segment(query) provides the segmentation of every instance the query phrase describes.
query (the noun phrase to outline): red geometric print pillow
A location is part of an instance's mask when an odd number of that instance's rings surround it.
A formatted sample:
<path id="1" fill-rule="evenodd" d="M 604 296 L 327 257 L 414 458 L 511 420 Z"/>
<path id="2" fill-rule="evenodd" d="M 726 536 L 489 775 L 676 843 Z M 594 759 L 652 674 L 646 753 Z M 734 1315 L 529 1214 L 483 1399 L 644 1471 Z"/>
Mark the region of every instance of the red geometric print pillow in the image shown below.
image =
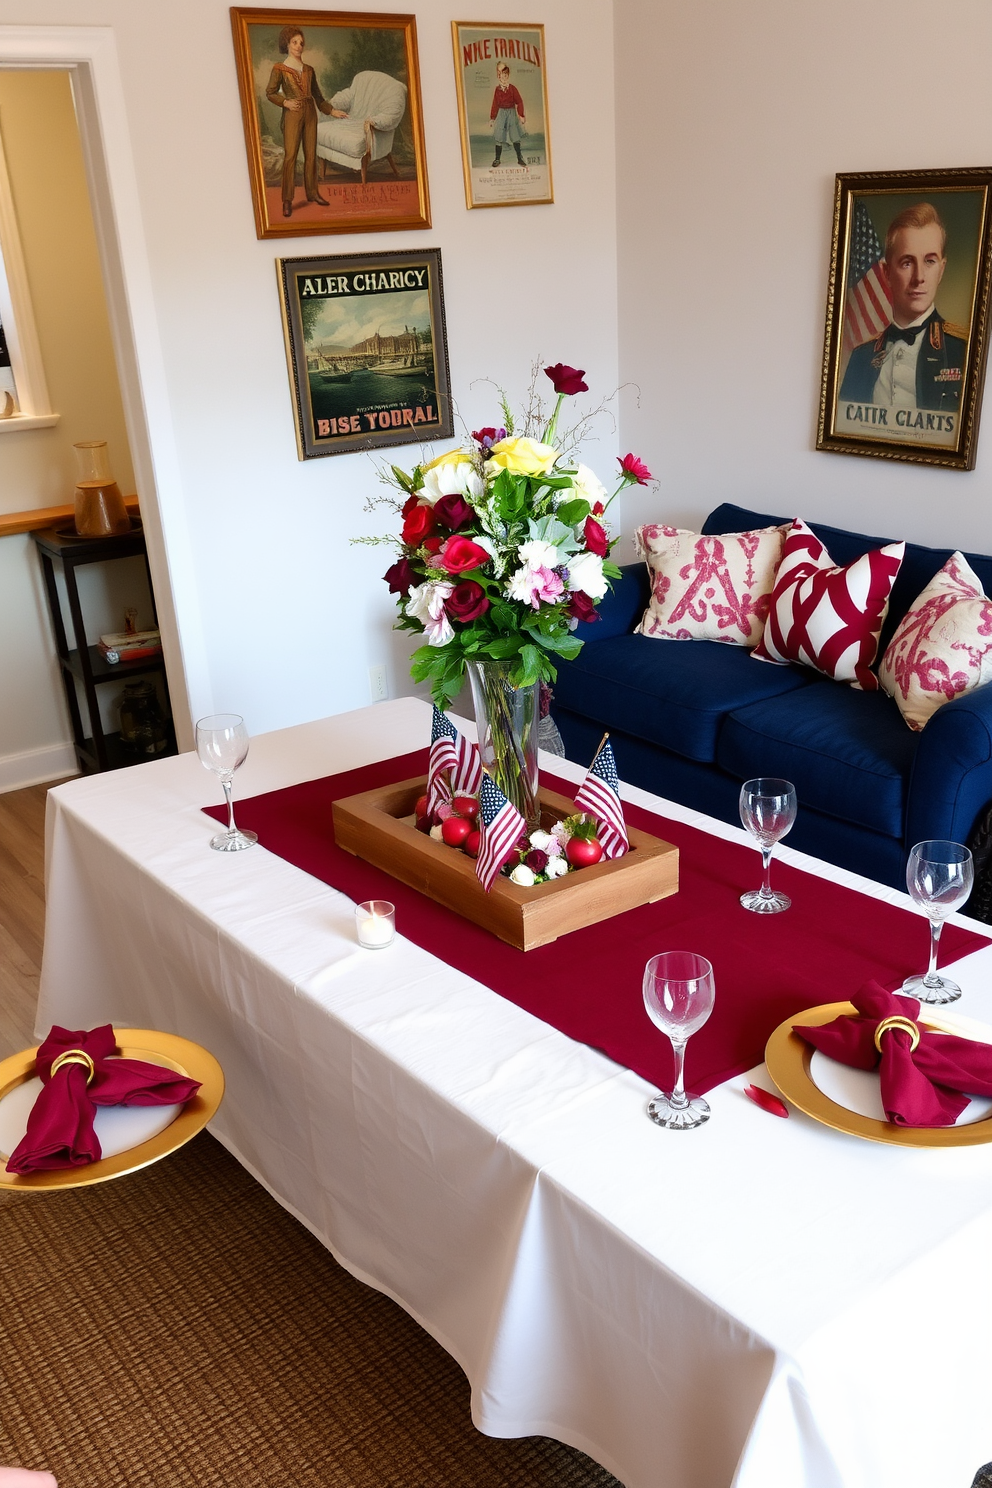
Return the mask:
<path id="1" fill-rule="evenodd" d="M 900 624 L 883 657 L 878 674 L 882 689 L 893 698 L 910 729 L 920 731 L 934 712 L 950 699 L 992 680 L 992 604 L 961 552 L 955 552 L 920 594 Z"/>
<path id="2" fill-rule="evenodd" d="M 648 564 L 652 587 L 651 598 L 635 634 L 675 640 L 707 639 L 753 648 L 761 635 L 783 547 L 785 528 L 779 526 L 747 532 L 708 536 L 660 524 L 651 524 L 635 529 L 636 551 Z"/>
<path id="3" fill-rule="evenodd" d="M 871 670 L 892 587 L 904 556 L 905 542 L 894 543 L 868 553 L 842 568 L 835 565 L 825 547 L 802 520 L 797 519 L 787 534 L 764 633 L 753 655 L 760 659 L 783 663 L 795 661 L 806 664 L 826 675 L 866 691 L 878 690 L 878 681 Z"/>

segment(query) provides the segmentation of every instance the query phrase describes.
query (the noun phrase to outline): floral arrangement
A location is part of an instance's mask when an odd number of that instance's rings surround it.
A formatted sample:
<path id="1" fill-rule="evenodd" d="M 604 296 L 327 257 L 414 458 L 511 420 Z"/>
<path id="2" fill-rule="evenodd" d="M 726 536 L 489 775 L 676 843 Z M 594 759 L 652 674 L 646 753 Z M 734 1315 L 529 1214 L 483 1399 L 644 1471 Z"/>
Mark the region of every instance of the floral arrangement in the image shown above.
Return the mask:
<path id="1" fill-rule="evenodd" d="M 568 873 L 600 861 L 604 854 L 599 838 L 596 820 L 588 813 L 580 812 L 553 823 L 548 831 L 534 830 L 523 834 L 504 862 L 501 872 L 520 887 L 528 887 L 562 877 Z M 480 850 L 479 801 L 476 795 L 459 795 L 430 811 L 426 794 L 418 799 L 415 809 L 416 830 L 429 834 L 431 838 L 476 858 Z"/>
<path id="2" fill-rule="evenodd" d="M 533 387 L 523 430 L 519 435 L 505 396 L 501 394 L 502 426 L 475 430 L 469 444 L 417 466 L 408 474 L 394 465 L 385 478 L 402 492 L 400 554 L 384 577 L 399 606 L 398 628 L 423 633 L 427 642 L 413 654 L 411 672 L 415 681 L 429 680 L 435 702 L 445 709 L 461 688 L 468 660 L 494 660 L 508 664 L 508 680 L 515 689 L 556 679 L 555 658 L 573 659 L 583 644 L 573 633 L 579 621 L 595 620 L 595 608 L 620 570 L 609 560 L 613 543 L 604 518 L 611 501 L 627 484 L 647 484 L 652 475 L 633 453 L 619 459 L 619 485 L 610 497 L 595 473 L 571 455 L 576 438 L 558 434 L 558 419 L 565 398 L 588 390 L 583 371 L 560 364 L 543 368 L 558 397 L 547 422 Z"/>

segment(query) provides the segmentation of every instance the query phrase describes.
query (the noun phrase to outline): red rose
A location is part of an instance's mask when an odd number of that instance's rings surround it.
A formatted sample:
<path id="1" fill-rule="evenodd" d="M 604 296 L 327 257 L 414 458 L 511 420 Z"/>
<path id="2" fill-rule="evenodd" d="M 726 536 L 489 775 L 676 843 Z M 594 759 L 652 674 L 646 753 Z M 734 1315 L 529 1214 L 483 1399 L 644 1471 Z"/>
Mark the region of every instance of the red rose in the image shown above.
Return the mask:
<path id="1" fill-rule="evenodd" d="M 441 566 L 450 574 L 457 574 L 480 566 L 490 561 L 490 554 L 484 549 L 467 537 L 453 535 L 445 543 L 440 552 Z"/>
<path id="2" fill-rule="evenodd" d="M 444 608 L 450 619 L 465 623 L 470 622 L 485 613 L 490 608 L 490 603 L 481 585 L 472 580 L 463 580 L 455 586 L 452 593 L 444 603 Z"/>
<path id="3" fill-rule="evenodd" d="M 539 849 L 531 849 L 523 858 L 523 863 L 535 873 L 543 873 L 547 867 L 549 859 L 547 853 Z"/>
<path id="4" fill-rule="evenodd" d="M 644 485 L 653 478 L 645 463 L 632 453 L 629 453 L 623 457 L 618 457 L 623 478 L 629 482 Z"/>
<path id="5" fill-rule="evenodd" d="M 594 601 L 582 591 L 575 591 L 569 597 L 567 612 L 570 617 L 584 623 L 597 621 L 601 618 L 597 613 Z"/>
<path id="6" fill-rule="evenodd" d="M 591 515 L 586 518 L 583 531 L 585 544 L 588 551 L 601 557 L 608 557 L 610 546 L 608 537 L 602 525 Z"/>
<path id="7" fill-rule="evenodd" d="M 434 531 L 436 524 L 433 512 L 430 506 L 417 503 L 406 516 L 402 528 L 402 540 L 406 545 L 415 547 L 420 545 L 426 537 Z"/>
<path id="8" fill-rule="evenodd" d="M 446 540 L 443 535 L 435 535 L 425 539 L 422 545 L 425 551 L 432 555 L 436 555 L 440 550 Z"/>
<path id="9" fill-rule="evenodd" d="M 473 509 L 460 494 L 455 493 L 443 497 L 438 500 L 433 508 L 435 517 L 438 522 L 452 531 L 456 531 L 474 518 L 475 514 Z"/>
<path id="10" fill-rule="evenodd" d="M 414 510 L 419 503 L 418 497 L 415 493 L 408 496 L 408 497 L 401 510 L 401 515 L 405 518 Z"/>
<path id="11" fill-rule="evenodd" d="M 587 384 L 583 380 L 585 370 L 575 369 L 560 363 L 544 369 L 545 374 L 549 377 L 557 394 L 573 395 L 588 390 Z"/>
<path id="12" fill-rule="evenodd" d="M 394 563 L 383 577 L 388 585 L 390 593 L 405 594 L 418 582 L 418 576 L 412 563 L 404 558 Z"/>

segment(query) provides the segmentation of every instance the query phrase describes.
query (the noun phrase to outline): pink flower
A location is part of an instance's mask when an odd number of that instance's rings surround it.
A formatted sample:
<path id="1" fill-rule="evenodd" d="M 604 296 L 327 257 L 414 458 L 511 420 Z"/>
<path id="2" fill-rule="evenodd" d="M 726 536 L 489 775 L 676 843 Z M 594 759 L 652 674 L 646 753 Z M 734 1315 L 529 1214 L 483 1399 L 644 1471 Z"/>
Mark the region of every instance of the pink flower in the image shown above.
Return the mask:
<path id="1" fill-rule="evenodd" d="M 531 571 L 531 593 L 529 602 L 535 610 L 539 608 L 541 603 L 554 603 L 564 591 L 564 582 L 561 576 L 556 570 L 540 567 Z"/>
<path id="2" fill-rule="evenodd" d="M 583 380 L 585 375 L 584 370 L 576 369 L 560 363 L 544 369 L 545 374 L 549 377 L 557 394 L 572 395 L 588 390 L 587 384 Z"/>
<path id="3" fill-rule="evenodd" d="M 636 483 L 640 485 L 645 485 L 653 478 L 645 463 L 631 452 L 622 457 L 618 457 L 621 470 L 622 478 L 629 483 Z"/>

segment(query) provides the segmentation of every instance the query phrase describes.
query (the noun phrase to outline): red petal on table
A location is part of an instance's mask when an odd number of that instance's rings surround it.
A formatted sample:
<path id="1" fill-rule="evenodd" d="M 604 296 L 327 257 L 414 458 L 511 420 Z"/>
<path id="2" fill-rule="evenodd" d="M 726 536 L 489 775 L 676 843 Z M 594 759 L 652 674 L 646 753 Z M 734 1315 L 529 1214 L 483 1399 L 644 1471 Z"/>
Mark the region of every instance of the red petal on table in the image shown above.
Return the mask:
<path id="1" fill-rule="evenodd" d="M 749 1084 L 744 1087 L 744 1092 L 755 1104 L 768 1113 L 786 1119 L 789 1115 L 789 1111 L 785 1103 L 778 1097 L 764 1089 L 753 1084 Z"/>

